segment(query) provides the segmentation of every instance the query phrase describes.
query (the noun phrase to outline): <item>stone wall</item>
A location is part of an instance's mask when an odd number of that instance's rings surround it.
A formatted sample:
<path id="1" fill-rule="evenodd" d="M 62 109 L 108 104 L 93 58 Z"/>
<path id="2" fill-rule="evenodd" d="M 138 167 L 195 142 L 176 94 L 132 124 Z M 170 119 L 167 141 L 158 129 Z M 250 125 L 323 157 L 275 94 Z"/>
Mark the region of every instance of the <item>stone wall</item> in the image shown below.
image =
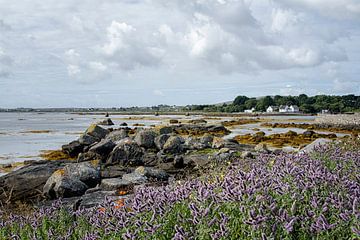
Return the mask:
<path id="1" fill-rule="evenodd" d="M 335 114 L 337 115 L 331 114 L 318 114 L 318 115 L 315 120 L 316 123 L 323 124 L 327 124 L 346 125 L 360 125 L 360 113 L 356 113 L 351 115 L 349 114 Z"/>

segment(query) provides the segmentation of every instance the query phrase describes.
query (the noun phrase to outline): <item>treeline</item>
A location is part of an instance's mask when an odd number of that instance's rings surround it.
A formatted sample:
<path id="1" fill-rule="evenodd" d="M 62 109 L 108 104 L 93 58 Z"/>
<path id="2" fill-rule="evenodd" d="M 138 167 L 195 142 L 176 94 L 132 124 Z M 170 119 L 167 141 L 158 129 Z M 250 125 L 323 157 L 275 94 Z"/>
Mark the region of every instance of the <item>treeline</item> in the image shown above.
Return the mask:
<path id="1" fill-rule="evenodd" d="M 274 96 L 267 96 L 259 98 L 250 98 L 246 96 L 237 96 L 231 104 L 213 105 L 196 105 L 188 106 L 189 110 L 196 111 L 219 112 L 242 112 L 247 109 L 255 108 L 256 111 L 265 112 L 268 106 L 293 105 L 297 105 L 303 113 L 318 113 L 323 110 L 327 110 L 332 113 L 338 113 L 360 111 L 360 96 L 351 95 L 337 96 L 324 95 L 308 96 L 305 94 L 301 94 L 298 96 L 282 96 L 278 95 Z"/>

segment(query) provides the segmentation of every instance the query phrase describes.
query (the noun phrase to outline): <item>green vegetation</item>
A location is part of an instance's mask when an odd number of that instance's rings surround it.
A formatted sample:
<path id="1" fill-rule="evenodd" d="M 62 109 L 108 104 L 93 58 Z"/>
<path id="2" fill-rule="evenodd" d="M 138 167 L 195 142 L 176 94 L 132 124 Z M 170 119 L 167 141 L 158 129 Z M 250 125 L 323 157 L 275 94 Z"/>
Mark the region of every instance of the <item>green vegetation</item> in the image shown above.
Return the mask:
<path id="1" fill-rule="evenodd" d="M 274 96 L 267 96 L 260 98 L 250 98 L 246 96 L 237 96 L 231 104 L 215 105 L 196 105 L 188 106 L 189 110 L 194 111 L 223 112 L 242 112 L 246 109 L 250 109 L 254 107 L 257 111 L 266 111 L 267 106 L 294 105 L 299 106 L 300 110 L 305 113 L 317 113 L 323 110 L 328 110 L 333 113 L 338 113 L 360 111 L 360 96 L 350 95 L 339 96 L 321 95 L 312 96 L 310 97 L 304 94 L 300 94 L 299 96 L 282 96 L 278 95 Z"/>

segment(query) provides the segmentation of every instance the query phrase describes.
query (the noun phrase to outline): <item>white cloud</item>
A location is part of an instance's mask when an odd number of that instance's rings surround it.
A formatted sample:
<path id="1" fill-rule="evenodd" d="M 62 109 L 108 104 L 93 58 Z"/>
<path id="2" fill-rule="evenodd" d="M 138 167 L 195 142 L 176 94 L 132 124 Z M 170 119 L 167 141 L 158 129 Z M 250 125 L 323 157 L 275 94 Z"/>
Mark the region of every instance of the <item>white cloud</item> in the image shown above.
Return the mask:
<path id="1" fill-rule="evenodd" d="M 154 89 L 153 92 L 154 95 L 157 96 L 164 96 L 164 94 L 162 90 L 158 89 Z"/>
<path id="2" fill-rule="evenodd" d="M 69 76 L 72 77 L 78 75 L 81 71 L 79 66 L 75 65 L 68 65 L 67 69 L 68 71 Z"/>
<path id="3" fill-rule="evenodd" d="M 124 70 L 132 70 L 138 67 L 145 66 L 156 66 L 161 60 L 163 50 L 148 38 L 144 32 L 137 31 L 137 29 L 131 25 L 123 22 L 112 21 L 109 27 L 107 27 L 107 43 L 103 44 L 102 50 L 105 56 L 111 62 L 115 63 L 120 68 Z"/>
<path id="4" fill-rule="evenodd" d="M 11 74 L 11 68 L 13 64 L 13 60 L 10 56 L 6 54 L 4 50 L 0 47 L 0 78 L 6 78 L 10 76 Z"/>

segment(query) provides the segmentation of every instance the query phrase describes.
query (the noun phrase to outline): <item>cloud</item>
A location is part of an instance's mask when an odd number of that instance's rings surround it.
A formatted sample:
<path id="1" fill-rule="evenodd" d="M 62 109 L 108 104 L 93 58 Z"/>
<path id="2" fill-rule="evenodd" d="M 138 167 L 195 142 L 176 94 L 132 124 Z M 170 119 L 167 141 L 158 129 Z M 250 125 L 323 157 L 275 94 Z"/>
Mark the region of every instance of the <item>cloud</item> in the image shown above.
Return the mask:
<path id="1" fill-rule="evenodd" d="M 4 20 L 0 19 L 0 31 L 10 31 L 12 29 L 11 26 L 5 23 Z"/>
<path id="2" fill-rule="evenodd" d="M 10 56 L 6 54 L 2 48 L 0 46 L 0 78 L 6 78 L 10 76 L 11 74 L 11 68 L 13 64 L 13 60 Z"/>
<path id="3" fill-rule="evenodd" d="M 125 70 L 132 70 L 138 67 L 156 66 L 160 63 L 164 50 L 150 39 L 146 35 L 146 33 L 138 31 L 135 27 L 123 22 L 113 21 L 107 28 L 107 41 L 101 48 L 102 52 L 107 59 L 111 62 L 117 65 L 120 69 Z"/>
<path id="4" fill-rule="evenodd" d="M 347 19 L 351 18 L 360 19 L 360 5 L 359 1 L 355 0 L 340 0 L 342 1 L 336 0 L 278 0 L 277 2 L 289 7 L 295 8 L 295 9 L 304 11 L 309 10 L 313 11 L 320 15 L 340 19 Z"/>

